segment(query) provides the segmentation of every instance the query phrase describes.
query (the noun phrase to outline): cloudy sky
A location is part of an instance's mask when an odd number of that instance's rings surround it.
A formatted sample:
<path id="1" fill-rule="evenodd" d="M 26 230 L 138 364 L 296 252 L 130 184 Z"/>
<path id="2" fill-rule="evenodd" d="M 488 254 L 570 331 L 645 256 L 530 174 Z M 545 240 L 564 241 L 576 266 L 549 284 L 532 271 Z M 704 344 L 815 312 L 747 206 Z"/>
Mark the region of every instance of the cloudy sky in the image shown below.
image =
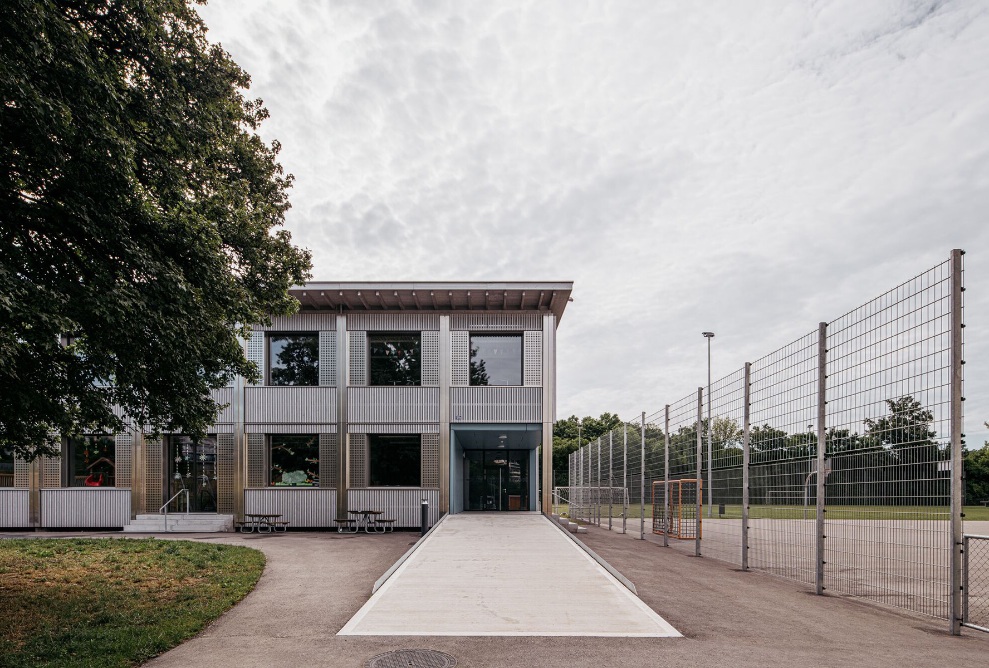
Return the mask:
<path id="1" fill-rule="evenodd" d="M 972 1 L 670 2 L 522 1 L 350 2 L 214 0 L 200 10 L 211 33 L 253 77 L 250 96 L 263 98 L 272 115 L 262 134 L 283 144 L 282 163 L 297 178 L 286 226 L 314 255 L 314 278 L 326 280 L 574 280 L 574 297 L 559 328 L 559 415 L 617 412 L 626 419 L 684 397 L 707 379 L 703 330 L 714 330 L 713 376 L 726 375 L 947 258 L 951 248 L 966 249 L 966 417 L 970 444 L 982 445 L 989 404 L 989 3 Z"/>

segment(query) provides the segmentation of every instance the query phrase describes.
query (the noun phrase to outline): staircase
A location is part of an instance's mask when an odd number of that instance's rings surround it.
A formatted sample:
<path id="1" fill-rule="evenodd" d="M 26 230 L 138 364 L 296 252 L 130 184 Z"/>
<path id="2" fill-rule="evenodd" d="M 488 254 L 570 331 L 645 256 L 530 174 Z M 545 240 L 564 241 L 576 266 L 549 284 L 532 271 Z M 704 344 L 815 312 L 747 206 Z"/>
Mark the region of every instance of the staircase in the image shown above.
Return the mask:
<path id="1" fill-rule="evenodd" d="M 128 524 L 123 527 L 123 532 L 142 533 L 161 533 L 170 532 L 195 533 L 232 532 L 234 528 L 234 515 L 210 513 L 170 513 L 166 514 L 140 514 Z"/>

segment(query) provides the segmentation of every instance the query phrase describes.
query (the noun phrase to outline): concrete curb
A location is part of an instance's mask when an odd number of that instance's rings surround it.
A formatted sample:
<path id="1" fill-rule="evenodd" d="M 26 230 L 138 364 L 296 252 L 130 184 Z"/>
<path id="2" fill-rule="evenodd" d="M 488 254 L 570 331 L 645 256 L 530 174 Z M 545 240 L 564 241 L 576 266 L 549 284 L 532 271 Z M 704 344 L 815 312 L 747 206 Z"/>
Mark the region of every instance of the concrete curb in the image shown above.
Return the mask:
<path id="1" fill-rule="evenodd" d="M 374 584 L 372 590 L 372 595 L 376 593 L 379 589 L 412 554 L 426 541 L 436 528 L 442 524 L 450 514 L 444 514 L 431 528 L 382 575 Z"/>
<path id="2" fill-rule="evenodd" d="M 544 518 L 558 530 L 575 543 L 593 559 L 634 594 L 637 596 L 637 591 L 634 584 L 606 561 L 558 523 L 545 514 Z"/>

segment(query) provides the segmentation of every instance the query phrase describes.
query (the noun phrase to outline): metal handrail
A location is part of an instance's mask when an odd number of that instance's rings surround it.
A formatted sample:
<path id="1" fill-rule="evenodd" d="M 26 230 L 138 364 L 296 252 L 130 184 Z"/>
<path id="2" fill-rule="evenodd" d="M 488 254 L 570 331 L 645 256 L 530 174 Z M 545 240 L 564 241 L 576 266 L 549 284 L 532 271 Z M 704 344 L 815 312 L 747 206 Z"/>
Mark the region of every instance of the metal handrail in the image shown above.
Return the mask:
<path id="1" fill-rule="evenodd" d="M 190 506 L 189 491 L 187 488 L 183 488 L 174 495 L 159 509 L 159 513 L 164 513 L 164 520 L 165 530 L 168 531 L 168 505 L 174 500 L 183 495 L 185 496 L 186 508 L 185 514 L 188 515 L 190 511 Z"/>

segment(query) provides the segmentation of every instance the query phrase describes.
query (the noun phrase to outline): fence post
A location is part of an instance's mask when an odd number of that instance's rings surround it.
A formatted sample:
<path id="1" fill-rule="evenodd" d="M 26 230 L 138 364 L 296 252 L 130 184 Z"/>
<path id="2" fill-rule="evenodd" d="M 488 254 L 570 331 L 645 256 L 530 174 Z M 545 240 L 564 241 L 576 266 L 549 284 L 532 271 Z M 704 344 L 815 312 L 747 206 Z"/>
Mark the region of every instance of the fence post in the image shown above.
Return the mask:
<path id="1" fill-rule="evenodd" d="M 702 443 L 703 413 L 703 387 L 698 387 L 697 398 L 696 443 L 696 506 L 695 549 L 695 556 L 701 556 L 702 509 L 703 503 L 702 478 L 702 471 L 703 449 Z"/>
<path id="2" fill-rule="evenodd" d="M 612 529 L 612 514 L 613 516 L 612 506 L 613 498 L 612 500 L 613 474 L 613 430 L 609 432 L 609 458 L 608 462 L 609 484 L 609 511 L 608 526 L 610 532 Z"/>
<path id="3" fill-rule="evenodd" d="M 601 501 L 600 497 L 601 487 L 601 438 L 598 436 L 597 443 L 597 466 L 596 491 L 595 498 L 597 526 L 601 527 Z"/>
<path id="4" fill-rule="evenodd" d="M 963 326 L 963 277 L 962 250 L 954 249 L 951 253 L 951 395 L 950 419 L 951 439 L 951 529 L 952 537 L 950 634 L 960 635 L 963 612 L 962 607 L 962 570 L 963 528 L 962 522 L 963 484 L 962 436 L 963 432 L 963 347 L 962 330 Z"/>
<path id="5" fill-rule="evenodd" d="M 826 453 L 826 383 L 827 361 L 827 322 L 819 322 L 818 343 L 817 421 L 816 495 L 816 595 L 822 595 L 824 591 L 825 542 L 825 491 L 826 473 L 825 469 Z"/>
<path id="6" fill-rule="evenodd" d="M 628 500 L 627 462 L 628 449 L 627 432 L 627 423 L 623 421 L 623 476 L 622 480 L 623 498 L 622 535 L 626 534 L 627 526 Z"/>
<path id="7" fill-rule="evenodd" d="M 669 416 L 670 406 L 665 404 L 664 437 L 664 499 L 663 506 L 664 510 L 663 523 L 663 544 L 665 548 L 669 546 L 669 485 L 669 453 L 670 447 Z"/>
<path id="8" fill-rule="evenodd" d="M 741 567 L 743 571 L 748 569 L 748 534 L 750 494 L 750 445 L 751 363 L 746 362 L 744 366 L 743 446 L 742 459 L 742 491 L 741 560 Z"/>
<path id="9" fill-rule="evenodd" d="M 641 461 L 640 474 L 640 540 L 644 540 L 644 513 L 645 505 L 644 500 L 645 496 L 645 412 L 641 412 L 640 427 L 640 457 Z"/>

